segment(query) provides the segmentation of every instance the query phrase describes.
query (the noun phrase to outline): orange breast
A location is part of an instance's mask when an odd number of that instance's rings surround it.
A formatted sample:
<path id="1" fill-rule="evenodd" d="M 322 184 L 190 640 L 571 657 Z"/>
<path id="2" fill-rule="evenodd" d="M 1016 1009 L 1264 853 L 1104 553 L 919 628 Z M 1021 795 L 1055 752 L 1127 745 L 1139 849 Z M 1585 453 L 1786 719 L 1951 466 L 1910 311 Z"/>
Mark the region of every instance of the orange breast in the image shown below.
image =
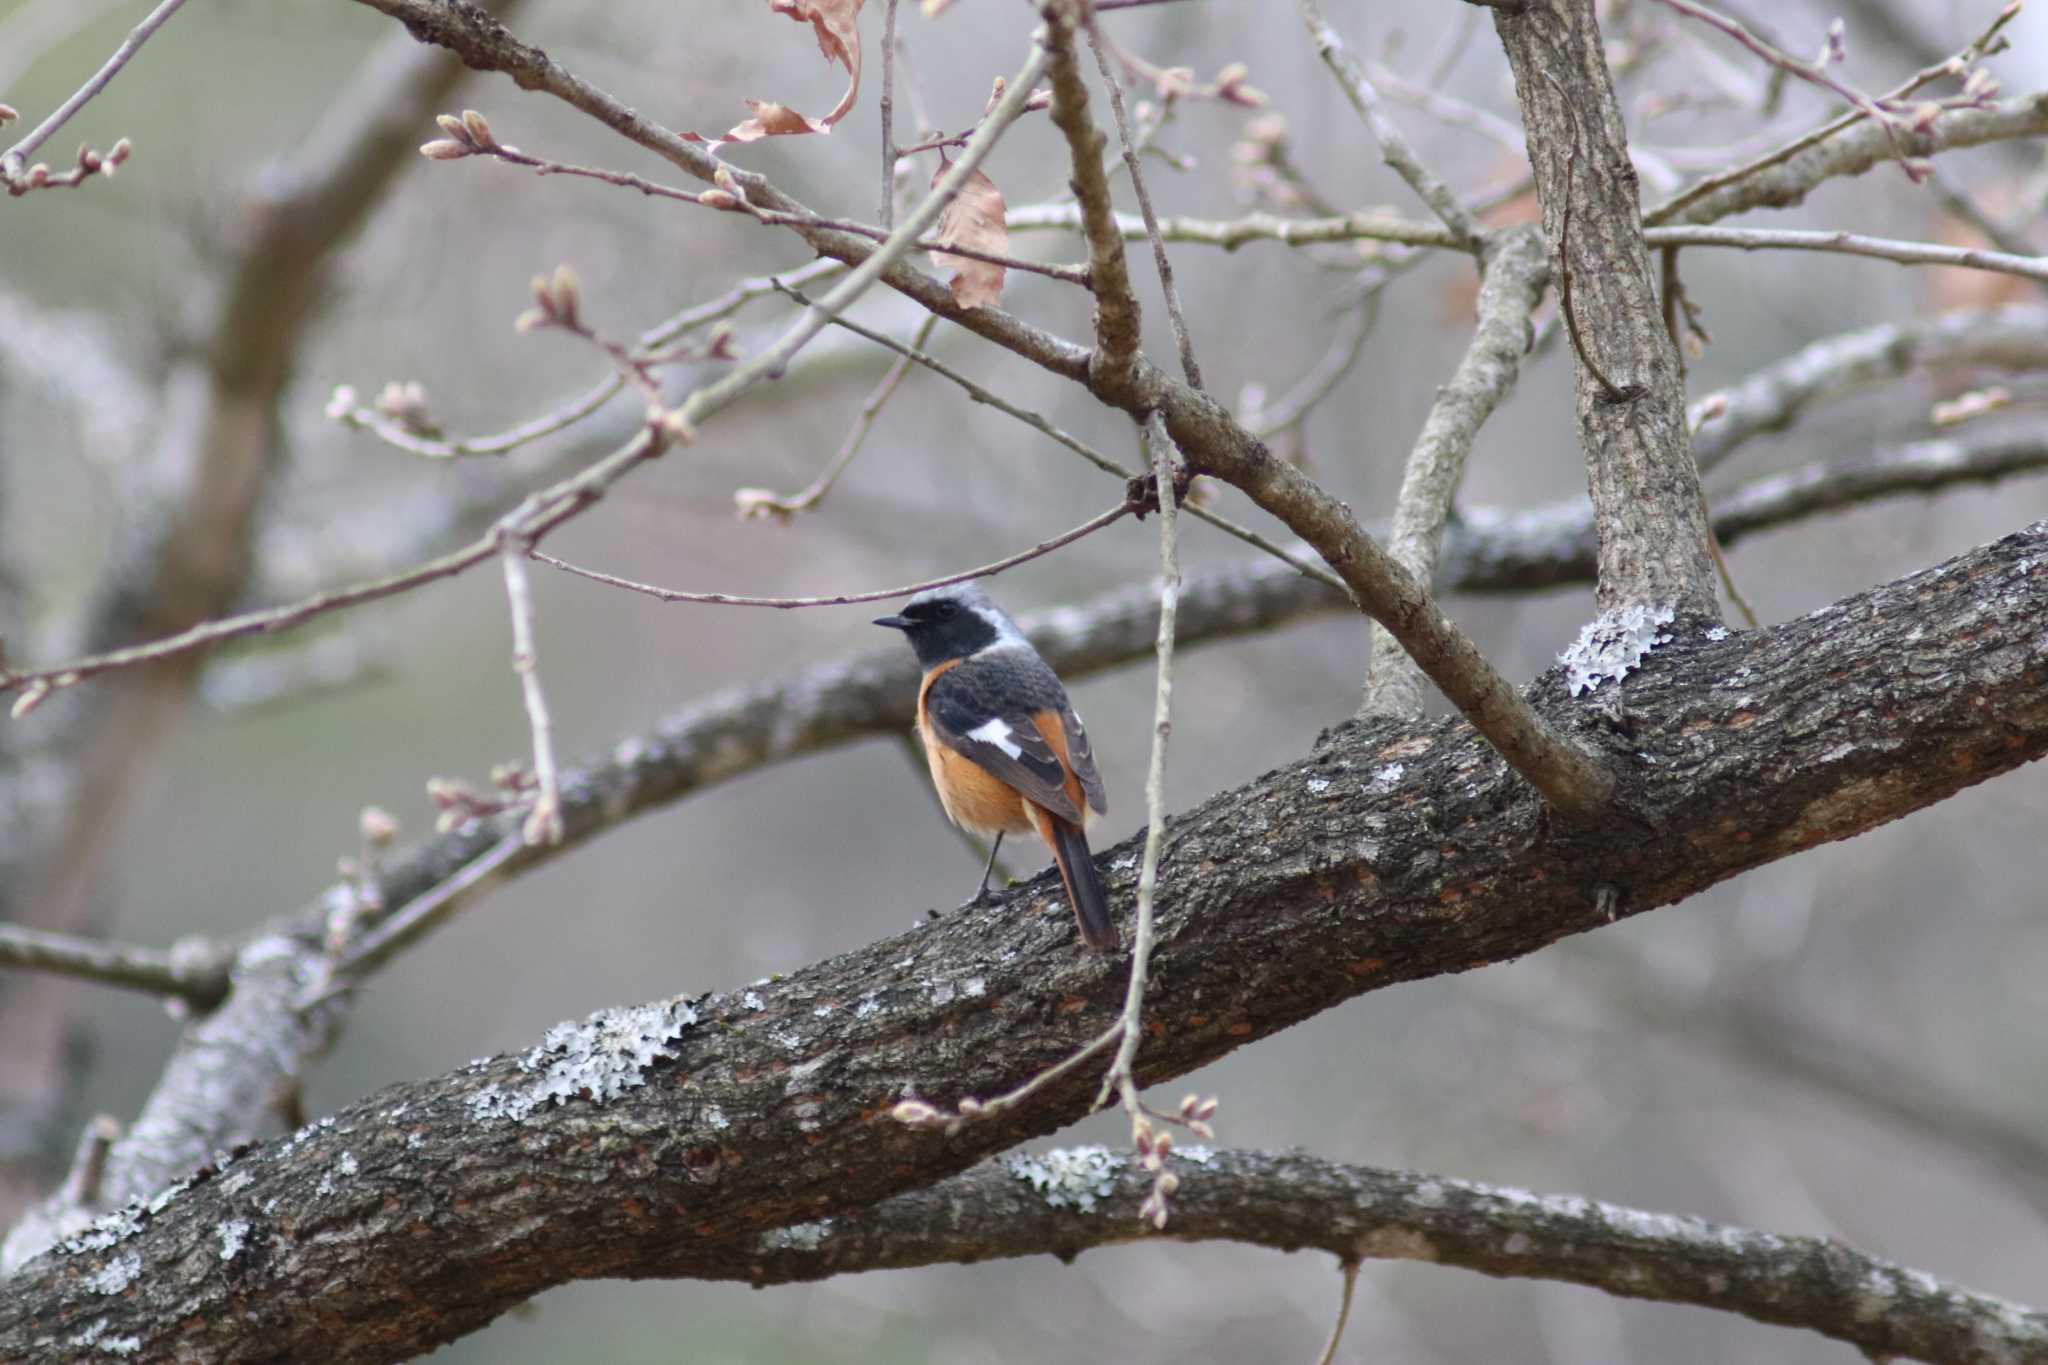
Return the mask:
<path id="1" fill-rule="evenodd" d="M 948 817 L 959 826 L 984 835 L 1023 831 L 1033 827 L 1029 815 L 1032 804 L 1012 788 L 979 765 L 921 732 L 932 778 Z"/>

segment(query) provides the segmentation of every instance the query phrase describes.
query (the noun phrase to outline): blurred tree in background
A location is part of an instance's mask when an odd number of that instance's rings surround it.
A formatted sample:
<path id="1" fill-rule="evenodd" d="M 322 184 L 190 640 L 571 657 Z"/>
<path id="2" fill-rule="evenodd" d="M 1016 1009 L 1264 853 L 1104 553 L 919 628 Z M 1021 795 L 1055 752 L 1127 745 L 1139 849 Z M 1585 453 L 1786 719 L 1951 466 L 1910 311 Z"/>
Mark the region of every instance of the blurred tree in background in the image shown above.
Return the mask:
<path id="1" fill-rule="evenodd" d="M 1049 0 L 1041 6 L 802 0 L 728 6 L 373 0 L 0 0 L 0 499 L 7 725 L 1 739 L 0 990 L 0 1359 L 401 1360 L 446 1342 L 475 1360 L 1403 1360 L 2048 1360 L 2048 1029 L 2040 861 L 2048 738 L 2048 260 L 2041 256 L 2048 33 L 2017 5 L 1857 0 L 1843 11 L 1650 0 L 1237 7 L 1201 0 Z M 994 907 L 946 913 L 982 855 L 945 830 L 909 735 L 916 665 L 840 600 L 1001 566 L 994 581 L 1088 716 L 1112 805 L 1097 845 L 1127 949 L 1086 953 L 1053 876 L 1010 847 L 1015 882 Z M 1268 1247 L 1330 1252 L 1336 1284 Z"/>

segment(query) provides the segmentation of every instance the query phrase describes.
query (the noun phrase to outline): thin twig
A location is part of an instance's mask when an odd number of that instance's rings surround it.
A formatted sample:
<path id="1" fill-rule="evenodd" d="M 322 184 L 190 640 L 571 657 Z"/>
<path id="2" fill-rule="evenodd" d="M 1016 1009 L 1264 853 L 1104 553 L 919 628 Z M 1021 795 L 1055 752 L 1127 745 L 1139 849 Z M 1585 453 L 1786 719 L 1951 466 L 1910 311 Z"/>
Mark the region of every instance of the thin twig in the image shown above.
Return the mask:
<path id="1" fill-rule="evenodd" d="M 195 939 L 168 952 L 133 945 L 45 931 L 18 924 L 0 924 L 0 966 L 43 971 L 182 1000 L 199 1011 L 209 1009 L 226 995 L 232 952 Z"/>
<path id="2" fill-rule="evenodd" d="M 2048 257 L 1874 237 L 1844 231 L 1696 226 L 1669 226 L 1646 230 L 1645 241 L 1652 247 L 1727 247 L 1751 251 L 1768 249 L 1831 252 L 1884 260 L 1904 265 L 1935 265 L 1977 269 L 2048 282 Z"/>
<path id="3" fill-rule="evenodd" d="M 534 156 L 514 146 L 495 143 L 469 146 L 466 155 L 486 157 L 535 170 L 537 174 L 586 178 L 637 191 L 645 195 L 746 215 L 768 225 L 848 232 L 877 241 L 886 241 L 893 230 L 857 221 L 761 207 L 728 192 L 724 199 L 705 197 L 720 191 L 695 192 L 652 181 L 637 174 L 560 162 Z M 1086 286 L 1089 274 L 1085 267 L 1033 261 L 958 244 L 941 243 L 935 239 L 917 242 L 915 250 L 941 251 Z M 443 154 L 433 158 L 444 160 L 463 159 L 461 155 Z M 455 144 L 429 143 L 429 147 Z"/>
<path id="4" fill-rule="evenodd" d="M 1668 8 L 1714 27 L 1772 66 L 1833 93 L 1849 103 L 1860 115 L 1869 117 L 1884 130 L 1902 169 L 1916 183 L 1926 176 L 1926 164 L 1913 158 L 1899 136 L 1904 120 L 1887 108 L 1884 100 L 1870 96 L 1828 74 L 1825 60 L 1810 62 L 1795 58 L 1760 38 L 1740 22 L 1691 0 L 1658 0 Z"/>
<path id="5" fill-rule="evenodd" d="M 1042 415 L 1014 404 L 972 380 L 930 354 L 904 346 L 892 338 L 842 316 L 834 320 L 835 325 L 906 356 L 959 386 L 972 401 L 995 408 L 1049 437 L 1104 472 L 1127 481 L 1136 476 L 1134 471 L 1050 423 Z M 1306 576 L 1349 596 L 1352 592 L 1342 579 L 1323 567 L 1295 555 L 1273 541 L 1211 510 L 1191 503 L 1184 507 L 1185 512 L 1276 558 Z M 788 292 L 801 302 L 810 302 L 805 295 L 793 289 Z"/>
<path id="6" fill-rule="evenodd" d="M 147 40 L 182 7 L 184 0 L 160 0 L 159 4 L 131 30 L 107 61 L 69 98 L 31 131 L 0 156 L 0 181 L 5 181 L 12 192 L 19 192 L 26 159 L 102 90 L 128 63 Z"/>
<path id="7" fill-rule="evenodd" d="M 1125 1001 L 1120 1018 L 1118 1048 L 1096 1100 L 1098 1108 L 1112 1092 L 1119 1094 L 1135 1125 L 1141 1121 L 1133 1066 L 1142 1033 L 1142 1015 L 1154 929 L 1154 909 L 1165 820 L 1164 785 L 1166 755 L 1171 732 L 1172 672 L 1181 581 L 1177 545 L 1177 484 L 1184 467 L 1161 414 L 1154 412 L 1144 427 L 1159 498 L 1161 578 L 1153 732 L 1146 782 L 1147 830 L 1141 858 L 1137 895 L 1136 922 Z"/>
<path id="8" fill-rule="evenodd" d="M 1036 46 L 1026 65 L 961 155 L 893 234 L 793 323 L 774 344 L 649 422 L 625 445 L 578 474 L 528 499 L 513 530 L 532 542 L 584 509 L 623 475 L 690 434 L 698 424 L 740 397 L 762 379 L 780 376 L 791 358 L 911 250 L 1024 106 L 1049 59 L 1044 46 Z M 154 642 L 86 657 L 55 668 L 0 674 L 0 691 L 22 691 L 15 708 L 18 716 L 57 690 L 104 671 L 152 662 L 247 635 L 286 628 L 346 606 L 398 593 L 467 569 L 500 553 L 503 524 L 474 543 L 414 568 L 364 584 L 315 595 L 296 604 L 206 623 Z"/>
<path id="9" fill-rule="evenodd" d="M 1352 1307 L 1362 1261 L 1354 1255 L 1340 1260 L 1342 1283 L 1339 1311 L 1329 1339 L 1316 1365 L 1332 1365 L 1346 1328 Z"/>
<path id="10" fill-rule="evenodd" d="M 121 1135 L 120 1122 L 110 1115 L 100 1113 L 84 1126 L 74 1152 L 74 1156 L 60 1194 L 62 1201 L 74 1209 L 89 1210 L 99 1206 L 110 1151 Z"/>
<path id="11" fill-rule="evenodd" d="M 742 516 L 788 520 L 814 508 L 828 493 L 859 452 L 884 407 L 914 364 L 910 353 L 901 353 L 862 403 L 838 451 L 810 484 L 796 494 L 785 498 L 760 489 L 742 490 L 735 495 Z M 928 314 L 912 339 L 911 348 L 923 348 L 939 320 L 936 314 Z"/>
<path id="12" fill-rule="evenodd" d="M 879 102 L 881 173 L 878 220 L 885 232 L 893 228 L 896 172 L 899 154 L 893 139 L 893 95 L 895 50 L 897 38 L 897 0 L 885 0 L 882 48 L 882 70 Z"/>
<path id="13" fill-rule="evenodd" d="M 1314 0 L 1298 0 L 1299 12 L 1322 59 L 1335 76 L 1355 109 L 1367 124 L 1387 165 L 1396 172 L 1442 221 L 1460 247 L 1476 255 L 1484 231 L 1447 185 L 1421 163 L 1408 141 L 1386 117 L 1375 89 L 1352 57 L 1340 36 L 1323 18 Z"/>
<path id="14" fill-rule="evenodd" d="M 807 597 L 770 597 L 673 590 L 618 577 L 573 564 L 533 549 L 530 557 L 563 571 L 611 586 L 645 594 L 665 602 L 788 610 L 857 604 L 908 596 L 929 589 L 993 575 L 1045 555 L 1096 532 L 1138 509 L 1143 504 L 1134 498 L 1093 517 L 1085 523 L 1017 554 L 968 570 L 904 586 L 856 593 Z"/>
<path id="15" fill-rule="evenodd" d="M 1110 69 L 1100 33 L 1090 15 L 1086 26 L 1098 69 L 1107 87 L 1124 159 L 1152 248 L 1164 299 L 1184 375 L 1190 386 L 1198 390 L 1203 387 L 1200 371 L 1156 215 L 1141 172 L 1138 151 L 1133 142 L 1119 82 Z"/>
<path id="16" fill-rule="evenodd" d="M 371 973 L 469 901 L 498 872 L 529 846 L 522 832 L 514 832 L 499 841 L 482 854 L 462 864 L 454 874 L 407 902 L 401 911 L 384 920 L 350 946 L 347 955 L 327 965 L 323 978 L 296 1002 L 302 1012 L 360 984 Z"/>
<path id="17" fill-rule="evenodd" d="M 368 431 L 388 444 L 420 456 L 437 459 L 505 453 L 571 427 L 597 411 L 623 388 L 627 380 L 615 369 L 586 392 L 557 409 L 492 435 L 446 439 L 425 437 L 371 407 L 356 406 L 353 389 L 339 388 L 329 409 L 330 417 L 352 428 Z M 839 261 L 823 258 L 786 272 L 743 280 L 718 298 L 686 308 L 638 336 L 633 353 L 642 360 L 697 328 L 728 319 L 754 299 L 840 274 L 846 269 Z"/>
<path id="18" fill-rule="evenodd" d="M 1674 221 L 1695 203 L 1791 158 L 1860 123 L 1865 115 L 1854 107 L 1817 128 L 1747 163 L 1710 175 L 1642 215 L 1646 227 Z M 1959 75 L 1982 57 L 2004 47 L 2000 32 L 2021 10 L 2020 0 L 2010 0 L 1974 40 L 1949 58 L 1923 68 L 1880 99 L 1887 102 L 1904 99 L 1936 80 Z"/>
<path id="19" fill-rule="evenodd" d="M 533 547 L 508 531 L 500 531 L 500 550 L 513 635 L 512 667 L 518 678 L 531 730 L 536 796 L 521 833 L 527 845 L 558 844 L 563 838 L 559 773 L 554 752 L 551 720 L 539 674 L 532 597 L 524 560 Z"/>

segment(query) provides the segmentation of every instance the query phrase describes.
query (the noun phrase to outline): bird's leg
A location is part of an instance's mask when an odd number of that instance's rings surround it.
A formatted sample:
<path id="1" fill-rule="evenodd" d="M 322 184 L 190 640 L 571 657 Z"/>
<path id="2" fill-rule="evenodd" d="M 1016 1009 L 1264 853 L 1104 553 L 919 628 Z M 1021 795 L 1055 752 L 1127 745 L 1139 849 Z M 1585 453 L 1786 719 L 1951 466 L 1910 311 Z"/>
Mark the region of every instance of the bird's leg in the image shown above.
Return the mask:
<path id="1" fill-rule="evenodd" d="M 995 836 L 976 894 L 963 904 L 963 908 L 979 906 L 986 902 L 989 892 L 988 884 L 995 866 L 1004 834 L 999 831 Z"/>

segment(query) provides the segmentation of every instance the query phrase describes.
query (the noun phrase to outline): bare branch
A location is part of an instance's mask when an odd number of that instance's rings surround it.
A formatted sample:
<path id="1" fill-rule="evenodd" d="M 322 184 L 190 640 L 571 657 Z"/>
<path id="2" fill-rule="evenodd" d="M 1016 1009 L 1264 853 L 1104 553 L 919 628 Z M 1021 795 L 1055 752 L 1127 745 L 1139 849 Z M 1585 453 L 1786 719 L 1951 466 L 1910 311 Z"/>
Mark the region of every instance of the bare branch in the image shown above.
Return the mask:
<path id="1" fill-rule="evenodd" d="M 551 720 L 539 674 L 532 597 L 523 559 L 532 552 L 532 544 L 511 531 L 509 523 L 500 527 L 498 539 L 512 626 L 512 668 L 518 679 L 532 735 L 533 769 L 537 792 L 522 829 L 527 844 L 559 844 L 563 836 L 560 782 L 554 751 Z"/>
<path id="2" fill-rule="evenodd" d="M 626 379 L 615 368 L 585 393 L 545 414 L 491 435 L 447 439 L 425 437 L 370 407 L 357 406 L 353 389 L 339 388 L 327 412 L 332 419 L 357 429 L 367 430 L 393 446 L 424 457 L 440 459 L 483 454 L 502 454 L 569 428 L 594 413 L 625 387 Z M 837 276 L 846 268 L 837 260 L 817 260 L 789 271 L 744 279 L 717 298 L 682 310 L 639 336 L 632 350 L 642 359 L 693 331 L 729 318 L 754 299 Z"/>
<path id="3" fill-rule="evenodd" d="M 205 1010 L 218 1003 L 228 989 L 227 967 L 232 954 L 199 938 L 182 942 L 167 952 L 138 946 L 45 931 L 17 924 L 0 924 L 0 966 L 51 972 L 182 1000 L 194 1009 Z"/>
<path id="4" fill-rule="evenodd" d="M 1099 72 L 1108 91 L 1124 159 L 1151 246 L 1184 377 L 1192 388 L 1201 389 L 1203 384 L 1169 259 L 1159 232 L 1158 221 L 1140 167 L 1138 149 L 1134 146 L 1120 85 L 1110 69 L 1102 37 L 1091 16 L 1087 18 L 1087 30 Z"/>
<path id="5" fill-rule="evenodd" d="M 1420 582 L 1433 582 L 1443 529 L 1473 443 L 1481 426 L 1511 391 L 1532 337 L 1531 316 L 1540 299 L 1549 273 L 1548 250 L 1539 232 L 1524 228 L 1489 239 L 1482 256 L 1482 276 L 1475 335 L 1452 377 L 1440 389 L 1408 458 L 1387 541 L 1387 552 Z M 1370 671 L 1358 715 L 1420 716 L 1423 704 L 1420 671 L 1384 627 L 1373 627 Z"/>
<path id="6" fill-rule="evenodd" d="M 664 602 L 779 609 L 794 609 L 848 605 L 907 596 L 932 588 L 989 576 L 1045 555 L 1107 527 L 1144 505 L 1141 495 L 1134 494 L 1126 501 L 1055 537 L 1022 551 L 985 565 L 914 584 L 865 592 L 809 597 L 769 597 L 683 591 L 641 583 L 578 566 L 535 550 L 530 556 L 566 572 L 611 586 L 651 596 Z"/>
<path id="7" fill-rule="evenodd" d="M 897 0 L 884 0 L 884 21 L 882 41 L 882 69 L 879 102 L 881 177 L 878 212 L 878 222 L 885 231 L 892 229 L 894 224 L 896 172 L 899 160 L 899 151 L 894 141 L 893 128 L 895 51 L 897 44 Z"/>
<path id="8" fill-rule="evenodd" d="M 971 911 L 737 995 L 665 1001 L 562 1028 L 536 1049 L 370 1098 L 115 1226 L 108 1237 L 31 1266 L 0 1304 L 0 1357 L 108 1317 L 141 1338 L 141 1355 L 258 1348 L 272 1355 L 334 1349 L 330 1315 L 296 1286 L 347 1276 L 353 1302 L 385 1326 L 338 1361 L 417 1354 L 570 1274 L 680 1274 L 707 1262 L 733 1268 L 735 1244 L 772 1252 L 774 1228 L 867 1208 L 1084 1112 L 1095 1088 L 1071 1076 L 1004 1121 L 938 1136 L 873 1121 L 907 1078 L 944 1076 L 963 1093 L 996 1093 L 1098 1036 L 1114 1016 L 1111 961 L 1075 952 L 1049 876 L 985 911 Z M 1321 753 L 1170 822 L 1156 978 L 1176 1002 L 1244 1002 L 1146 1041 L 1137 1069 L 1154 1084 L 1370 988 L 1517 954 L 1607 921 L 1587 885 L 1627 885 L 1611 909 L 1633 915 L 1822 842 L 1847 836 L 2048 752 L 2047 674 L 2034 646 L 2048 614 L 2048 522 L 1940 566 L 1768 630 L 1674 643 L 1630 676 L 1629 703 L 1648 819 L 1641 828 L 1548 825 L 1495 756 L 1454 723 L 1354 729 Z M 1886 1349 L 1951 1361 L 2043 1331 L 2023 1310 L 1966 1305 L 1899 1274 L 1862 1330 L 1887 1332 Z M 246 1218 L 268 1252 L 265 1294 L 254 1296 L 218 1253 L 221 1224 Z M 1788 1240 L 1743 1244 L 1727 1271 L 1765 1264 L 1779 1295 L 1813 1281 L 1762 1255 Z M 1737 742 L 1704 747 L 1689 737 L 1740 712 L 1749 719 Z M 1239 858 L 1247 809 L 1264 819 L 1262 857 Z M 123 1295 L 96 1292 L 103 1273 L 134 1258 Z M 1390 744 L 1399 746 L 1401 773 L 1371 782 Z M 490 1199 L 447 1197 L 471 1178 L 490 1181 Z M 1131 873 L 1110 857 L 1112 890 L 1128 894 Z M 973 997 L 929 987 L 973 975 Z M 1953 1334 L 1915 1342 L 1932 1314 Z M 868 1016 L 819 1006 L 872 998 Z M 805 1064 L 811 1087 L 792 1097 L 790 1076 Z M 1815 1273 L 1842 1249 L 1814 1243 Z M 1571 1246 L 1607 1247 L 1571 1223 Z M 1440 1186 L 1447 1218 L 1466 1195 Z M 1854 1322 L 1857 1299 L 1824 1298 Z M 441 1273 L 416 1274 L 428 1252 Z"/>
<path id="9" fill-rule="evenodd" d="M 1811 189 L 1829 179 L 1857 175 L 1890 158 L 1891 150 L 1883 129 L 1854 114 L 1820 130 L 1727 175 L 1710 178 L 1644 213 L 1643 222 L 1652 226 L 1679 222 L 1708 223 L 1759 207 L 1788 207 L 1800 203 Z M 1915 133 L 1919 156 L 1931 156 L 1941 152 L 2048 133 L 2048 91 L 1986 107 L 1943 110 Z"/>
<path id="10" fill-rule="evenodd" d="M 1298 8 L 1322 59 L 1336 77 L 1355 109 L 1367 124 L 1387 165 L 1396 172 L 1445 225 L 1457 245 L 1477 256 L 1483 230 L 1447 185 L 1423 165 L 1410 144 L 1385 115 L 1376 91 L 1333 28 L 1323 18 L 1314 0 L 1298 0 Z"/>
<path id="11" fill-rule="evenodd" d="M 1099 469 L 1128 482 L 1138 474 L 1052 424 L 1040 414 L 1015 405 L 923 351 L 907 348 L 892 338 L 843 317 L 834 320 L 836 325 L 915 361 L 959 386 L 972 401 L 995 408 L 1037 430 Z M 1291 552 L 1260 535 L 1201 505 L 1188 503 L 1183 511 L 1276 558 L 1306 577 L 1349 595 L 1351 590 L 1340 578 L 1303 556 Z M 808 304 L 808 299 L 793 289 L 791 295 Z"/>
<path id="12" fill-rule="evenodd" d="M 1172 729 L 1173 664 L 1181 583 L 1177 539 L 1177 489 L 1184 468 L 1162 418 L 1155 414 L 1146 424 L 1145 435 L 1158 494 L 1160 525 L 1160 599 L 1153 724 L 1145 787 L 1147 822 L 1138 880 L 1134 931 L 1125 996 L 1117 1026 L 1119 1043 L 1095 1100 L 1098 1107 L 1113 1093 L 1119 1096 L 1133 1125 L 1134 1141 L 1150 1132 L 1139 1105 L 1135 1063 L 1143 1033 L 1143 1013 L 1155 933 L 1154 914 L 1158 888 L 1158 872 L 1166 819 L 1164 788 L 1166 756 Z M 1156 1227 L 1166 1225 L 1169 1188 L 1155 1182 L 1151 1220 Z M 1146 1143 L 1139 1142 L 1141 1155 L 1146 1154 Z"/>
<path id="13" fill-rule="evenodd" d="M 1690 226 L 1652 228 L 1643 235 L 1650 246 L 1729 247 L 1750 251 L 1769 249 L 1829 252 L 1868 257 L 1906 265 L 1936 265 L 1984 270 L 2048 283 L 2048 256 L 2016 255 L 2000 251 L 1871 237 L 1846 231 Z"/>
<path id="14" fill-rule="evenodd" d="M 1141 341 L 1141 308 L 1133 290 L 1102 159 L 1105 139 L 1090 116 L 1087 92 L 1075 51 L 1079 17 L 1087 12 L 1085 0 L 1049 0 L 1044 9 L 1047 49 L 1051 53 L 1052 119 L 1067 139 L 1072 173 L 1071 183 L 1090 253 L 1091 287 L 1095 295 L 1094 325 L 1097 345 L 1088 362 L 1089 374 L 1111 391 L 1127 391 L 1133 379 Z"/>
<path id="15" fill-rule="evenodd" d="M 1255 241 L 1271 241 L 1294 247 L 1334 242 L 1375 241 L 1412 246 L 1453 247 L 1459 244 L 1449 231 L 1435 225 L 1394 217 L 1380 211 L 1366 211 L 1325 218 L 1295 218 L 1260 212 L 1225 221 L 1170 217 L 1159 220 L 1160 235 L 1166 241 L 1205 244 L 1230 250 Z M 1012 208 L 1006 218 L 1012 232 L 1047 230 L 1080 230 L 1084 225 L 1082 209 L 1075 204 L 1047 204 Z M 1148 236 L 1145 222 L 1137 215 L 1115 214 L 1111 221 L 1117 235 L 1126 240 L 1143 240 Z"/>
<path id="16" fill-rule="evenodd" d="M 1959 365 L 2021 370 L 2048 369 L 2048 307 L 2012 306 L 2001 309 L 1957 311 L 1895 324 L 1888 323 L 1822 339 L 1693 404 L 1694 450 L 1702 472 L 1714 469 L 1750 438 L 1789 427 L 1809 406 L 1830 395 L 1896 379 L 1917 370 Z"/>
<path id="17" fill-rule="evenodd" d="M 750 518 L 772 518 L 784 523 L 814 508 L 830 491 L 841 474 L 858 454 L 887 402 L 906 377 L 914 360 L 907 349 L 892 362 L 876 387 L 864 399 L 838 451 L 809 485 L 795 495 L 779 496 L 765 489 L 741 489 L 734 496 L 740 515 Z M 924 348 L 939 320 L 936 315 L 927 315 L 908 345 L 913 350 Z"/>
<path id="18" fill-rule="evenodd" d="M 1338 1312 L 1330 1337 L 1316 1365 L 1333 1365 L 1349 1319 L 1362 1262 L 1358 1256 L 1347 1254 L 1340 1258 L 1341 1294 Z"/>
<path id="19" fill-rule="evenodd" d="M 5 182 L 11 195 L 17 195 L 42 185 L 30 182 L 37 178 L 24 170 L 28 158 L 102 90 L 125 67 L 148 39 L 181 8 L 185 0 L 160 0 L 153 10 L 128 33 L 116 50 L 87 81 L 43 121 L 0 156 L 0 180 Z M 47 184 L 48 174 L 40 179 Z"/>

